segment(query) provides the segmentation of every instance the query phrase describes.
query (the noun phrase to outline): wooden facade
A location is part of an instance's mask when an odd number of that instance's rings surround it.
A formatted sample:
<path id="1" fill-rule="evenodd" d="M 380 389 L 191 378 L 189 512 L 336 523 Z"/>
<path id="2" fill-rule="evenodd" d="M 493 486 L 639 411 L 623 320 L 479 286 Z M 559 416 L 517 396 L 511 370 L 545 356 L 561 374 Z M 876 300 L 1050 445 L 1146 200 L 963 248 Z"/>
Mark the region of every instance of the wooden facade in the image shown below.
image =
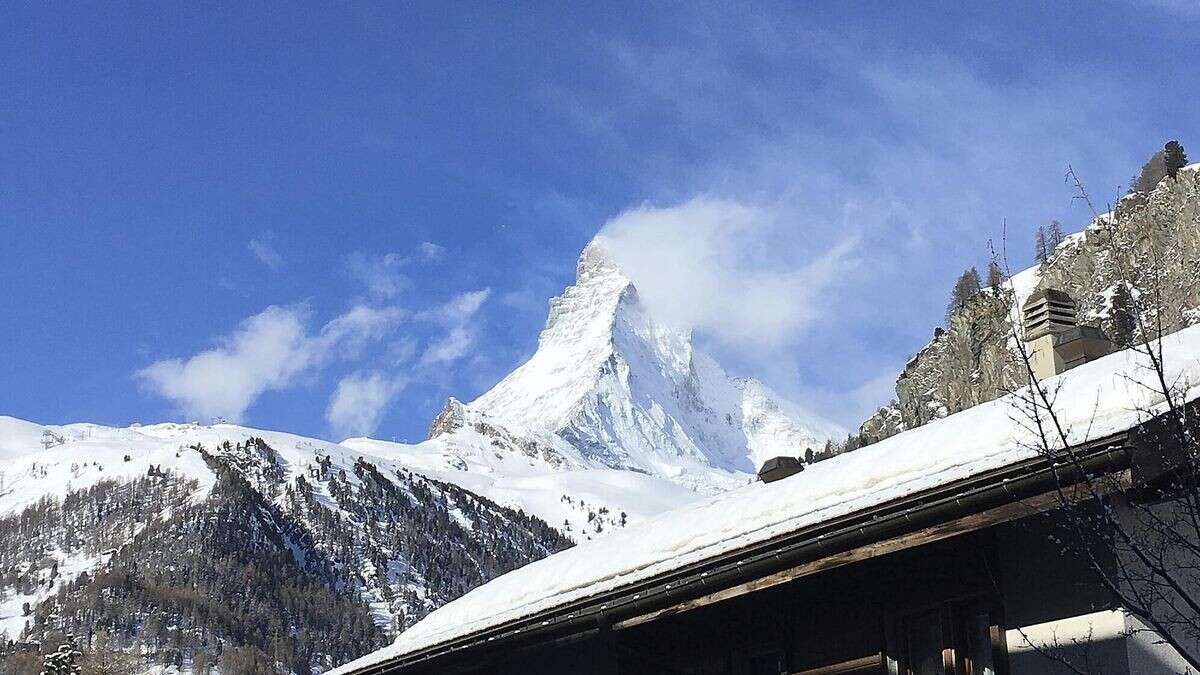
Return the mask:
<path id="1" fill-rule="evenodd" d="M 515 649 L 465 651 L 460 657 L 394 672 L 533 675 L 570 673 L 604 675 L 653 673 L 687 675 L 741 675 L 894 673 L 908 675 L 1035 674 L 1069 672 L 1033 650 L 1010 650 L 1009 640 L 1023 627 L 1088 615 L 1111 608 L 1107 598 L 1084 565 L 1061 552 L 1052 539 L 1056 525 L 1052 514 L 1038 514 L 857 561 L 677 612 L 660 614 L 646 621 L 598 627 L 578 634 Z M 1082 648 L 1105 664 L 1104 673 L 1130 673 L 1124 641 L 1098 637 Z"/>

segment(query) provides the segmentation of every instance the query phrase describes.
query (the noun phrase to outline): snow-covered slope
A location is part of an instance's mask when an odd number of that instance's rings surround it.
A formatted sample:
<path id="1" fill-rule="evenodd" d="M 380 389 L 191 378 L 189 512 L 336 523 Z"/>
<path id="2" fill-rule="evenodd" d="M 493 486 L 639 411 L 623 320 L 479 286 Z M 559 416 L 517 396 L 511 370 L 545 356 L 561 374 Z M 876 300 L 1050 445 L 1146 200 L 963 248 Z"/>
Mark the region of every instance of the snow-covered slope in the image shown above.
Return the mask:
<path id="1" fill-rule="evenodd" d="M 214 477 L 201 457 L 196 452 L 184 452 L 188 445 L 203 443 L 211 447 L 225 439 L 243 440 L 256 431 L 230 425 L 219 425 L 212 427 L 171 423 L 122 429 L 84 423 L 46 426 L 0 415 L 0 515 L 10 514 L 32 504 L 44 496 L 61 497 L 71 491 L 87 488 L 104 479 L 121 480 L 145 476 L 152 465 L 173 470 L 199 481 L 202 492 L 210 488 Z M 284 434 L 274 434 L 278 440 L 282 437 L 299 438 Z"/>
<path id="2" fill-rule="evenodd" d="M 554 517 L 545 509 L 544 497 L 525 494 L 532 484 L 546 484 L 570 498 L 583 491 L 608 497 L 600 503 L 649 515 L 663 504 L 675 505 L 688 496 L 675 487 L 709 495 L 745 484 L 765 459 L 782 454 L 802 456 L 806 448 L 818 449 L 826 440 L 843 434 L 841 429 L 783 401 L 756 380 L 732 378 L 710 357 L 694 348 L 690 332 L 666 326 L 648 313 L 633 283 L 617 268 L 598 239 L 585 248 L 578 262 L 576 283 L 550 302 L 550 313 L 533 356 L 478 399 L 466 405 L 452 398 L 431 427 L 430 440 L 410 447 L 365 439 L 348 439 L 344 445 L 391 457 L 504 502 L 504 494 L 544 517 Z"/>
<path id="3" fill-rule="evenodd" d="M 192 574 L 145 582 L 166 586 L 177 582 L 215 605 L 229 601 L 202 589 L 220 569 L 253 575 L 255 567 L 271 566 L 287 583 L 261 582 L 252 611 L 269 614 L 299 585 L 319 589 L 341 605 L 326 607 L 360 621 L 353 644 L 292 655 L 301 660 L 320 653 L 325 665 L 367 651 L 385 633 L 392 633 L 483 581 L 570 544 L 568 539 L 545 523 L 418 472 L 397 461 L 312 438 L 229 425 L 163 424 L 115 428 L 91 424 L 47 426 L 0 416 L 0 570 L 0 634 L 38 638 L 62 612 L 99 619 L 72 609 L 78 597 L 87 598 L 89 582 L 102 574 L 134 577 L 162 573 L 164 559 Z M 142 611 L 159 616 L 182 632 L 212 630 L 167 601 L 148 608 L 139 597 L 124 597 L 130 624 L 120 628 L 136 647 Z M 324 631 L 303 611 L 291 612 L 291 629 Z M 77 588 L 63 597 L 58 589 L 78 579 Z M 217 631 L 217 638 L 239 644 L 236 631 L 227 635 Z M 251 646 L 271 652 L 271 645 L 255 643 Z"/>
<path id="4" fill-rule="evenodd" d="M 363 438 L 347 439 L 341 445 L 369 455 L 401 463 L 428 477 L 454 484 L 503 505 L 523 510 L 552 524 L 574 540 L 593 538 L 695 500 L 697 493 L 667 479 L 634 471 L 589 467 L 573 462 L 561 465 L 548 464 L 539 457 L 530 457 L 512 448 L 492 444 L 496 439 L 473 428 L 467 427 L 415 445 L 408 445 Z"/>

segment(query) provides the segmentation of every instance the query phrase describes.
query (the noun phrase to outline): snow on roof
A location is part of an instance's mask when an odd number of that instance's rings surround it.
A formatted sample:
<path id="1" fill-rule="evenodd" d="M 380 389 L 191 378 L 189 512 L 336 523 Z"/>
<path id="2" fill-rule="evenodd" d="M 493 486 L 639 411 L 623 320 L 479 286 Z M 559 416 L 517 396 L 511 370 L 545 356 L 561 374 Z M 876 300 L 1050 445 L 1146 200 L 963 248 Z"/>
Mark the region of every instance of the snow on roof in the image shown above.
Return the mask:
<path id="1" fill-rule="evenodd" d="M 345 673 L 609 591 L 772 538 L 1036 456 L 1031 433 L 1021 424 L 1017 401 L 1012 394 L 900 434 L 870 446 L 809 466 L 804 472 L 770 484 L 754 484 L 665 513 L 611 536 L 582 544 L 503 575 L 436 610 L 401 635 L 391 645 L 330 672 Z M 1153 375 L 1144 356 L 1127 349 L 1079 367 L 1046 382 L 1047 388 L 1057 389 L 1056 408 L 1073 444 L 1104 437 L 1130 429 L 1164 406 L 1162 395 L 1155 395 Z M 1167 337 L 1162 347 L 1169 381 L 1185 384 L 1187 401 L 1200 395 L 1200 325 Z"/>

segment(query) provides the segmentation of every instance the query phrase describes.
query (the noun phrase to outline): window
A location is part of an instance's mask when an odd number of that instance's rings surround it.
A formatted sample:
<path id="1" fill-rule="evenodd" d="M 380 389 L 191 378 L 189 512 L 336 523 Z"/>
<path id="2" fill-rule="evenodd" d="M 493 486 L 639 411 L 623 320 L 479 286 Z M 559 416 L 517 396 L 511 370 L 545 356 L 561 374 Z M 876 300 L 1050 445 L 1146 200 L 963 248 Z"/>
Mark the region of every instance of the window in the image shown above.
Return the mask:
<path id="1" fill-rule="evenodd" d="M 904 654 L 908 672 L 912 675 L 946 675 L 945 660 L 945 649 L 946 641 L 944 637 L 941 612 L 936 610 L 907 618 L 904 622 Z"/>
<path id="2" fill-rule="evenodd" d="M 962 617 L 966 643 L 964 651 L 964 665 L 959 671 L 967 675 L 997 675 L 994 659 L 994 653 L 999 645 L 995 644 L 998 640 L 993 638 L 993 622 L 988 612 L 978 609 L 966 612 Z"/>
<path id="3" fill-rule="evenodd" d="M 998 618 L 999 612 L 984 602 L 971 601 L 951 603 L 900 617 L 889 632 L 889 672 L 905 675 L 1004 675 L 1000 669 L 1004 653 L 1003 635 Z"/>

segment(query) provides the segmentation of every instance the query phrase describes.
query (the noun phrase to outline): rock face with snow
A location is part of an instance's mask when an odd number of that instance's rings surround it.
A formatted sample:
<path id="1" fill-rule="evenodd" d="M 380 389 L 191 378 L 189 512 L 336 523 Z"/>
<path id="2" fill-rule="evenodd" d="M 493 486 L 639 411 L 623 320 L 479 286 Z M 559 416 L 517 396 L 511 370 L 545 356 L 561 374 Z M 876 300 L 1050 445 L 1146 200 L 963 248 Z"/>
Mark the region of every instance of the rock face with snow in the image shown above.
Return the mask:
<path id="1" fill-rule="evenodd" d="M 1132 193 L 1120 201 L 1111 213 L 1102 215 L 1081 232 L 1067 237 L 1043 264 L 1018 273 L 1002 290 L 986 291 L 951 317 L 949 325 L 909 361 L 896 383 L 897 399 L 864 422 L 859 431 L 869 443 L 995 398 L 1026 382 L 1025 371 L 1011 344 L 1014 320 L 1019 321 L 1019 309 L 1029 294 L 1040 287 L 1064 290 L 1076 301 L 1080 322 L 1101 328 L 1119 344 L 1138 337 L 1129 331 L 1131 318 L 1116 299 L 1121 286 L 1131 294 L 1159 292 L 1162 311 L 1147 323 L 1153 326 L 1161 319 L 1161 334 L 1169 334 L 1200 321 L 1200 165 L 1194 165 L 1162 180 L 1153 191 Z"/>
<path id="2" fill-rule="evenodd" d="M 802 457 L 806 448 L 816 448 L 840 432 L 835 426 L 782 402 L 756 380 L 730 378 L 714 360 L 693 347 L 690 332 L 665 326 L 646 311 L 635 286 L 607 256 L 601 239 L 590 244 L 579 258 L 576 283 L 550 302 L 550 313 L 533 356 L 490 390 L 466 406 L 452 398 L 431 429 L 431 438 L 450 436 L 467 424 L 497 440 L 494 446 L 535 456 L 548 456 L 560 466 L 628 470 L 663 478 L 697 491 L 709 493 L 740 485 L 769 457 L 784 454 Z M 518 448 L 501 432 L 529 439 L 530 446 Z"/>

